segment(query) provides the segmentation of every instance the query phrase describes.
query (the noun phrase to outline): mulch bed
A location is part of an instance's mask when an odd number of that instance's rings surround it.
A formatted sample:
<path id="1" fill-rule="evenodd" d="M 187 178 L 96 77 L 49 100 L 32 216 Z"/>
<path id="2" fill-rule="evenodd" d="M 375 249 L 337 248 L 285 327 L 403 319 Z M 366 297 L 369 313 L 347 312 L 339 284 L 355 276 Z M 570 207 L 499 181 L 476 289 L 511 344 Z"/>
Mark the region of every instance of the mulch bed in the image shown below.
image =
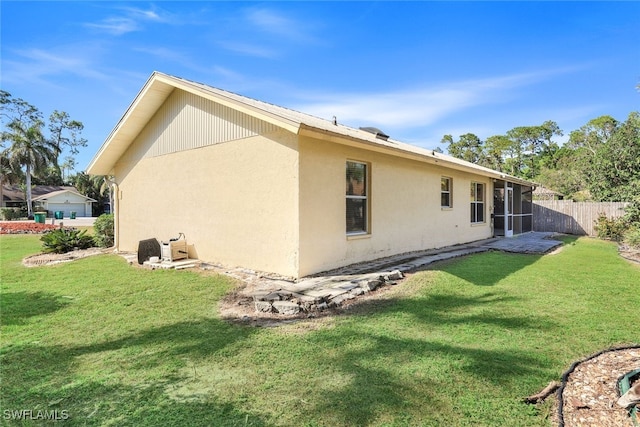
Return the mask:
<path id="1" fill-rule="evenodd" d="M 58 228 L 58 226 L 50 224 L 37 223 L 33 222 L 12 221 L 10 222 L 0 222 L 0 234 L 39 234 Z"/>
<path id="2" fill-rule="evenodd" d="M 562 394 L 562 425 L 560 419 L 556 420 L 558 424 L 567 427 L 633 427 L 633 422 L 626 409 L 621 407 L 616 403 L 619 397 L 617 387 L 618 381 L 623 375 L 640 368 L 640 348 L 627 348 L 615 350 L 606 351 L 594 357 L 585 360 L 575 365 L 573 370 L 566 376 L 566 381 Z"/>
<path id="3" fill-rule="evenodd" d="M 76 250 L 62 254 L 44 253 L 34 255 L 27 257 L 22 260 L 22 264 L 26 267 L 35 267 L 59 264 L 76 260 L 92 256 L 110 253 L 113 253 L 113 248 L 99 248 L 98 247 L 80 250 Z"/>

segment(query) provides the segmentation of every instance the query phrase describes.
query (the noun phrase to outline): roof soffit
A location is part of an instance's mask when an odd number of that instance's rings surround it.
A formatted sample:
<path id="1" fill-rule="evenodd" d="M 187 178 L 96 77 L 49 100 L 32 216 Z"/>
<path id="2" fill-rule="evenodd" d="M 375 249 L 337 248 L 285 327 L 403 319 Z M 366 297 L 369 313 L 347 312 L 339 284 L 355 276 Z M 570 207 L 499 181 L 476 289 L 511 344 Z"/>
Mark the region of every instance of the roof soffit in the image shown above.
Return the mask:
<path id="1" fill-rule="evenodd" d="M 173 91 L 174 87 L 158 80 L 154 73 L 141 89 L 92 160 L 87 169 L 87 174 L 98 175 L 107 175 L 111 174 L 114 166 L 117 161 L 124 153 L 135 138 Z"/>
<path id="2" fill-rule="evenodd" d="M 382 140 L 367 132 L 340 125 L 302 113 L 280 107 L 205 85 L 154 71 L 91 162 L 86 172 L 93 175 L 112 175 L 115 164 L 169 96 L 176 89 L 180 89 L 265 121 L 295 134 L 358 147 L 395 156 L 402 157 L 497 179 L 505 179 L 511 182 L 532 185 L 533 183 L 430 150 L 393 140 Z"/>
<path id="3" fill-rule="evenodd" d="M 320 129 L 308 126 L 303 124 L 300 131 L 300 135 L 322 140 L 377 152 L 430 164 L 460 171 L 488 177 L 494 179 L 506 180 L 517 184 L 530 185 L 536 185 L 534 183 L 497 171 L 473 164 L 460 159 L 430 150 L 395 141 L 390 141 L 386 143 L 382 143 L 379 141 L 370 141 L 357 137 L 352 137 L 346 136 L 340 133 L 334 133 L 325 129 Z"/>

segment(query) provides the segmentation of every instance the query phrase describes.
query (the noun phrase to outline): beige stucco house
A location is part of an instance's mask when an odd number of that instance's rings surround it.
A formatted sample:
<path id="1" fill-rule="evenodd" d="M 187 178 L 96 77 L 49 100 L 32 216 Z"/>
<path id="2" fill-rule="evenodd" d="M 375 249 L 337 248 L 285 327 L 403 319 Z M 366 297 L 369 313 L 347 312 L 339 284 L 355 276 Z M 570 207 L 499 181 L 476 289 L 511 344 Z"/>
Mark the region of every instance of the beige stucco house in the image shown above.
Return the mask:
<path id="1" fill-rule="evenodd" d="M 139 241 L 154 237 L 162 241 L 183 233 L 198 259 L 299 277 L 341 266 L 410 251 L 447 246 L 502 235 L 531 231 L 531 183 L 445 155 L 391 139 L 375 128 L 357 129 L 197 83 L 157 72 L 153 73 L 90 163 L 88 174 L 114 176 L 117 250 L 136 251 Z"/>

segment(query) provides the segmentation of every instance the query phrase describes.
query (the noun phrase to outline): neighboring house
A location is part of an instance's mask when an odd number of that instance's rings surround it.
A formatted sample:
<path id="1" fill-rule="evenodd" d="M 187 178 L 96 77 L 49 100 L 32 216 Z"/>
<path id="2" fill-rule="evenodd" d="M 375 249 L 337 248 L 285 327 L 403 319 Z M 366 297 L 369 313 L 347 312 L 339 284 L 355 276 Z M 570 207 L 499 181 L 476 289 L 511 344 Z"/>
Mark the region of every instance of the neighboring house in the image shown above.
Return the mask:
<path id="1" fill-rule="evenodd" d="M 531 183 L 445 155 L 394 140 L 375 128 L 356 129 L 232 93 L 158 72 L 153 73 L 90 163 L 87 172 L 93 175 L 114 175 L 116 188 L 115 207 L 116 249 L 135 252 L 140 240 L 156 237 L 163 242 L 184 233 L 194 255 L 203 260 L 299 277 L 354 263 L 411 251 L 441 247 L 503 235 L 526 232 L 532 229 Z"/>
<path id="2" fill-rule="evenodd" d="M 96 200 L 80 194 L 76 188 L 71 186 L 52 186 L 38 185 L 33 187 L 32 192 L 32 200 L 34 204 L 34 211 L 48 211 L 52 216 L 55 211 L 64 212 L 64 217 L 69 218 L 72 212 L 76 212 L 77 217 L 92 217 L 92 205 Z M 3 188 L 3 207 L 21 207 L 26 205 L 24 190 L 17 185 L 5 186 Z"/>
<path id="3" fill-rule="evenodd" d="M 23 190 L 19 187 L 15 185 L 2 185 L 1 190 L 2 195 L 2 199 L 0 202 L 0 207 L 20 207 L 25 205 L 25 195 Z"/>
<path id="4" fill-rule="evenodd" d="M 564 196 L 563 194 L 550 189 L 543 187 L 539 186 L 534 189 L 533 195 L 533 200 L 563 200 Z"/>

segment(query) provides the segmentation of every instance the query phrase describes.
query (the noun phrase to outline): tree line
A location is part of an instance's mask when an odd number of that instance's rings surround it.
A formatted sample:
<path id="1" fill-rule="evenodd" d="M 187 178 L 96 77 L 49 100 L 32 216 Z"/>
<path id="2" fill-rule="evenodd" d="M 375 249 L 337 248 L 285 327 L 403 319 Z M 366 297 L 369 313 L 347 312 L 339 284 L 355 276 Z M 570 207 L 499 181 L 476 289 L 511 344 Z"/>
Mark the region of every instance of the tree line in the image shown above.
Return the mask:
<path id="1" fill-rule="evenodd" d="M 533 181 L 576 200 L 615 201 L 640 201 L 640 112 L 631 112 L 625 121 L 621 122 L 607 115 L 594 118 L 578 129 L 571 131 L 567 142 L 561 145 L 555 140 L 564 134 L 555 121 L 550 120 L 536 126 L 517 126 L 502 135 L 490 136 L 483 141 L 473 133 L 462 134 L 457 140 L 451 135 L 443 135 L 442 142 L 452 156 L 518 177 Z M 0 137 L 0 184 L 17 184 L 23 186 L 27 202 L 28 215 L 32 215 L 32 202 L 31 189 L 33 185 L 73 185 L 84 195 L 102 201 L 108 196 L 110 187 L 106 176 L 87 176 L 84 172 L 72 174 L 76 166 L 75 157 L 88 143 L 82 136 L 84 125 L 80 121 L 72 119 L 67 112 L 54 110 L 45 122 L 43 113 L 23 99 L 13 97 L 10 93 L 0 90 L 0 117 L 3 127 Z M 102 214 L 103 204 L 97 203 L 95 214 Z"/>
<path id="2" fill-rule="evenodd" d="M 585 125 L 569 133 L 567 141 L 561 145 L 556 139 L 564 134 L 555 121 L 546 121 L 540 125 L 515 127 L 502 135 L 490 136 L 483 141 L 473 133 L 462 134 L 457 140 L 450 135 L 444 135 L 441 142 L 446 145 L 450 155 L 521 178 L 535 182 L 575 200 L 640 202 L 640 112 L 631 112 L 625 121 L 620 122 L 607 114 L 588 121 Z"/>
<path id="3" fill-rule="evenodd" d="M 33 185 L 74 185 L 80 193 L 99 201 L 104 200 L 109 187 L 106 177 L 98 176 L 89 176 L 83 173 L 72 174 L 76 166 L 75 157 L 80 149 L 87 146 L 87 140 L 81 136 L 84 126 L 82 122 L 71 118 L 67 112 L 54 110 L 45 121 L 43 113 L 36 107 L 21 98 L 15 98 L 8 92 L 0 90 L 0 120 L 2 124 L 2 131 L 0 135 L 0 198 L 3 184 L 15 184 L 24 188 L 28 217 L 33 216 L 32 189 Z M 96 203 L 94 207 L 94 215 L 100 214 L 104 210 L 103 203 Z"/>

